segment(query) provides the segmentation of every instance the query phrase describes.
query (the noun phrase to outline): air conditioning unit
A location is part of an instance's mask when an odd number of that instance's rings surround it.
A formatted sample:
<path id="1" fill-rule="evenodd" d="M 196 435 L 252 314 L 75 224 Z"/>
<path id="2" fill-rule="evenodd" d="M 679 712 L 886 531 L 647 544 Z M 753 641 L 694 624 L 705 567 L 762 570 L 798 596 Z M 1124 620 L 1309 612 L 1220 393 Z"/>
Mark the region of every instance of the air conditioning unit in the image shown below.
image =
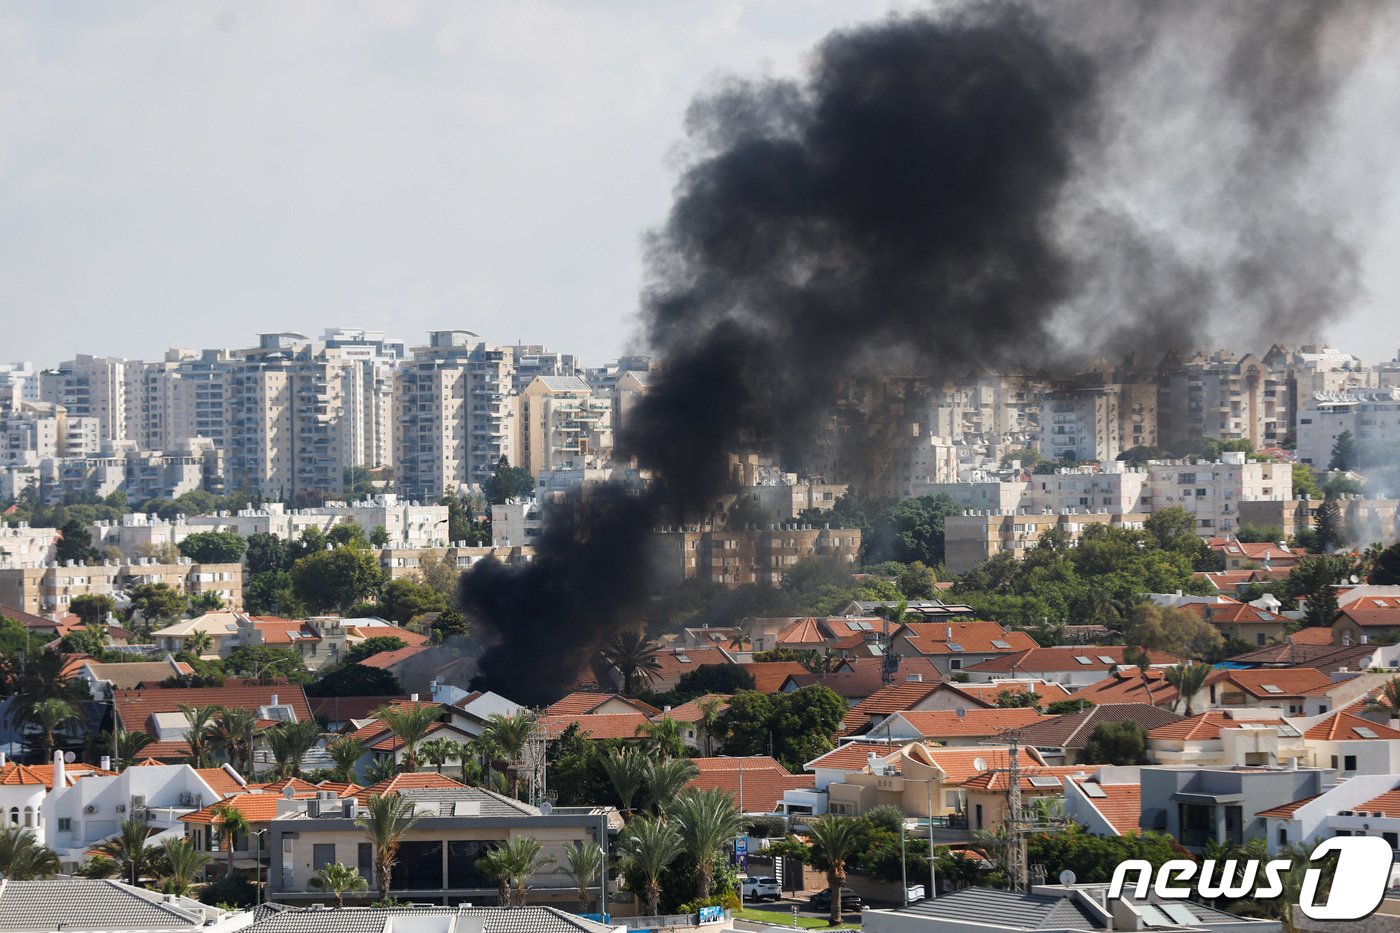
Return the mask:
<path id="1" fill-rule="evenodd" d="M 93 814 L 97 813 L 98 809 L 95 805 L 88 805 L 84 807 L 84 814 Z"/>
<path id="2" fill-rule="evenodd" d="M 115 805 L 115 811 L 118 813 L 124 813 L 127 809 L 126 805 L 120 804 Z"/>
<path id="3" fill-rule="evenodd" d="M 194 801 L 194 795 L 190 793 L 181 793 L 180 798 L 180 802 L 181 806 L 192 806 Z"/>
<path id="4" fill-rule="evenodd" d="M 156 815 L 153 811 L 149 810 L 142 810 L 142 818 L 146 821 L 153 821 L 156 819 Z"/>
<path id="5" fill-rule="evenodd" d="M 146 799 L 144 795 L 133 795 L 131 798 L 131 806 L 132 810 L 144 808 L 146 804 Z"/>

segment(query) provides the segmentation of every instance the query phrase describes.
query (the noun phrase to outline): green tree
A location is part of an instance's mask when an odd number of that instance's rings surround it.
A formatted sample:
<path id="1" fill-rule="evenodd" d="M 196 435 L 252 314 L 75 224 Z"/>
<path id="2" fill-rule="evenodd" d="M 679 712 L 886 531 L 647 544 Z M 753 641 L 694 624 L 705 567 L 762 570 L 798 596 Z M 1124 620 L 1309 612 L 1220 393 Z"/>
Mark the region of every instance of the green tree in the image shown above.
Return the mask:
<path id="1" fill-rule="evenodd" d="M 633 801 L 645 784 L 649 767 L 649 760 L 639 750 L 631 748 L 623 749 L 614 748 L 608 751 L 601 760 L 601 764 L 621 804 L 621 809 L 625 815 L 631 813 Z"/>
<path id="2" fill-rule="evenodd" d="M 543 854 L 541 845 L 535 838 L 527 836 L 516 836 L 509 839 L 492 854 L 498 854 L 506 869 L 506 877 L 514 890 L 508 906 L 519 907 L 524 906 L 526 897 L 526 884 L 529 878 L 546 866 L 555 862 L 555 858 Z"/>
<path id="3" fill-rule="evenodd" d="M 492 714 L 488 719 L 481 737 L 488 745 L 498 750 L 510 762 L 511 796 L 519 798 L 519 771 L 514 763 L 522 760 L 524 751 L 534 727 L 535 719 L 534 714 L 528 710 L 523 709 L 511 715 Z"/>
<path id="4" fill-rule="evenodd" d="M 1343 520 L 1340 506 L 1336 498 L 1328 496 L 1315 511 L 1313 518 L 1313 528 L 1317 550 L 1323 553 L 1329 553 L 1342 545 L 1344 539 Z"/>
<path id="5" fill-rule="evenodd" d="M 364 529 L 356 522 L 352 520 L 334 525 L 326 535 L 328 543 L 337 548 L 348 547 L 364 550 L 370 549 L 370 541 Z"/>
<path id="6" fill-rule="evenodd" d="M 441 773 L 444 765 L 451 760 L 460 759 L 464 754 L 460 745 L 451 739 L 443 737 L 424 742 L 420 750 L 421 756 L 426 763 L 435 767 L 437 773 Z"/>
<path id="7" fill-rule="evenodd" d="M 413 580 L 401 578 L 387 582 L 381 590 L 378 601 L 378 614 L 382 618 L 404 625 L 420 615 L 430 612 L 440 612 L 447 609 L 447 602 L 431 587 Z"/>
<path id="8" fill-rule="evenodd" d="M 1336 438 L 1333 445 L 1328 466 L 1328 471 L 1348 471 L 1354 468 L 1356 461 L 1356 447 L 1354 438 L 1350 430 L 1344 430 Z"/>
<path id="9" fill-rule="evenodd" d="M 214 823 L 218 833 L 220 844 L 225 848 L 227 855 L 226 875 L 232 876 L 234 871 L 234 856 L 237 846 L 237 839 L 241 835 L 246 837 L 251 829 L 251 825 L 245 814 L 231 803 L 225 802 L 213 807 Z"/>
<path id="10" fill-rule="evenodd" d="M 79 722 L 79 711 L 74 705 L 63 699 L 54 697 L 42 700 L 33 705 L 29 721 L 39 726 L 41 732 L 43 756 L 43 761 L 52 761 L 56 734 L 64 725 Z"/>
<path id="11" fill-rule="evenodd" d="M 180 553 L 196 563 L 240 563 L 247 548 L 247 542 L 235 532 L 208 531 L 190 534 L 178 544 Z"/>
<path id="12" fill-rule="evenodd" d="M 345 467 L 343 478 L 343 496 L 353 501 L 363 499 L 374 495 L 376 491 L 373 472 L 365 466 Z"/>
<path id="13" fill-rule="evenodd" d="M 337 861 L 321 867 L 309 881 L 310 888 L 331 892 L 334 897 L 337 910 L 344 907 L 344 894 L 348 892 L 353 893 L 368 890 L 368 880 L 359 875 L 358 868 L 345 866 Z"/>
<path id="14" fill-rule="evenodd" d="M 365 754 L 364 749 L 358 741 L 347 735 L 338 739 L 327 746 L 327 750 L 335 764 L 337 773 L 340 779 L 347 782 L 353 782 L 357 780 L 355 769 L 359 761 Z"/>
<path id="15" fill-rule="evenodd" d="M 106 617 L 116 609 L 115 601 L 109 596 L 98 594 L 83 594 L 73 598 L 69 605 L 69 610 L 81 620 L 85 626 L 93 627 L 105 624 Z"/>
<path id="16" fill-rule="evenodd" d="M 396 677 L 389 671 L 350 662 L 336 665 L 322 672 L 320 678 L 305 687 L 307 694 L 314 697 L 379 696 L 400 695 L 403 691 Z"/>
<path id="17" fill-rule="evenodd" d="M 39 842 L 32 829 L 16 825 L 0 825 L 0 878 L 16 881 L 21 881 L 50 878 L 57 874 L 61 867 L 60 861 L 56 853 Z"/>
<path id="18" fill-rule="evenodd" d="M 1130 765 L 1146 763 L 1147 732 L 1141 725 L 1132 719 L 1118 722 L 1107 722 L 1099 724 L 1090 735 L 1081 762 L 1091 764 Z"/>
<path id="19" fill-rule="evenodd" d="M 1154 512 L 1144 523 L 1144 527 L 1156 542 L 1158 547 L 1164 550 L 1178 549 L 1183 542 L 1189 541 L 1193 544 L 1199 541 L 1199 537 L 1196 533 L 1196 521 L 1193 515 L 1180 506 L 1172 506 Z"/>
<path id="20" fill-rule="evenodd" d="M 1372 585 L 1400 585 L 1400 541 L 1384 549 L 1375 557 L 1370 566 L 1370 573 L 1367 582 Z"/>
<path id="21" fill-rule="evenodd" d="M 154 742 L 154 738 L 148 734 L 140 731 L 130 732 L 123 730 L 118 732 L 116 739 L 117 760 L 116 765 L 117 770 L 123 770 L 132 764 L 142 749 Z"/>
<path id="22" fill-rule="evenodd" d="M 388 530 L 382 525 L 377 525 L 369 532 L 369 541 L 372 547 L 380 549 L 388 547 L 391 539 Z"/>
<path id="23" fill-rule="evenodd" d="M 215 746 L 223 752 L 226 759 L 240 774 L 251 773 L 252 767 L 252 750 L 256 721 L 250 712 L 240 707 L 225 707 L 220 710 L 214 729 Z"/>
<path id="24" fill-rule="evenodd" d="M 55 549 L 55 559 L 61 563 L 70 561 L 80 564 L 87 564 L 98 560 L 99 554 L 91 543 L 90 523 L 74 518 L 63 523 L 60 529 L 60 534 Z"/>
<path id="25" fill-rule="evenodd" d="M 635 629 L 616 633 L 601 650 L 602 657 L 618 674 L 621 679 L 621 689 L 624 694 L 635 696 L 653 682 L 660 670 L 659 660 L 660 646 L 646 638 Z"/>
<path id="26" fill-rule="evenodd" d="M 588 912 L 593 900 L 590 890 L 595 883 L 600 884 L 604 863 L 602 849 L 597 845 L 576 839 L 564 848 L 564 856 L 560 870 L 569 876 L 574 883 L 578 895 L 579 913 Z"/>
<path id="27" fill-rule="evenodd" d="M 275 760 L 277 778 L 301 777 L 301 761 L 316 745 L 322 735 L 319 724 L 312 719 L 307 721 L 278 723 L 264 732 L 264 737 Z"/>
<path id="28" fill-rule="evenodd" d="M 449 606 L 440 611 L 438 615 L 431 624 L 431 633 L 434 643 L 443 644 L 455 638 L 463 638 L 471 635 L 472 630 L 469 622 L 462 613 Z"/>
<path id="29" fill-rule="evenodd" d="M 189 764 L 196 768 L 206 768 L 211 766 L 214 740 L 214 725 L 221 708 L 213 704 L 195 707 L 179 703 L 179 709 L 185 716 L 190 726 L 183 736 L 191 750 Z"/>
<path id="30" fill-rule="evenodd" d="M 723 789 L 693 790 L 673 798 L 673 802 L 665 810 L 679 831 L 684 846 L 696 863 L 698 878 L 699 898 L 703 901 L 709 900 L 716 861 L 721 857 L 723 845 L 737 835 L 743 828 L 743 821 L 732 797 Z"/>
<path id="31" fill-rule="evenodd" d="M 384 706 L 370 714 L 392 731 L 403 745 L 405 769 L 410 772 L 418 771 L 417 747 L 443 715 L 442 708 L 435 704 L 405 704 L 393 706 Z"/>
<path id="32" fill-rule="evenodd" d="M 120 865 L 128 883 L 137 887 L 142 877 L 151 873 L 157 850 L 147 844 L 150 833 L 150 826 L 143 820 L 126 820 L 121 823 L 118 834 L 108 841 L 96 847 L 95 851 L 112 859 Z"/>
<path id="33" fill-rule="evenodd" d="M 189 605 L 189 598 L 165 583 L 137 584 L 129 593 L 131 609 L 148 623 L 167 623 L 182 617 Z"/>
<path id="34" fill-rule="evenodd" d="M 848 862 L 856 856 L 859 851 L 861 842 L 860 824 L 854 820 L 827 814 L 809 822 L 808 834 L 813 856 L 825 865 L 831 897 L 829 922 L 831 926 L 839 926 L 843 919 L 841 902 L 843 890 L 846 884 Z"/>
<path id="35" fill-rule="evenodd" d="M 296 594 L 291 573 L 286 570 L 271 570 L 250 575 L 244 588 L 243 599 L 245 610 L 252 614 L 272 614 L 287 617 L 299 617 L 306 614 L 305 610 Z"/>
<path id="36" fill-rule="evenodd" d="M 280 677 L 294 683 L 304 683 L 311 679 L 304 660 L 298 652 L 293 649 L 266 645 L 249 645 L 234 648 L 222 662 L 223 667 L 228 673 L 249 677 L 256 677 L 265 682 Z"/>
<path id="37" fill-rule="evenodd" d="M 420 819 L 411 800 L 397 795 L 374 795 L 368 799 L 364 814 L 356 819 L 356 825 L 364 831 L 372 845 L 375 874 L 381 900 L 388 900 L 394 864 L 397 860 L 397 853 L 405 835 Z"/>
<path id="38" fill-rule="evenodd" d="M 341 547 L 334 550 L 317 552 L 298 559 L 291 570 L 293 590 L 296 596 L 314 612 L 343 611 L 358 602 L 374 596 L 382 584 L 384 576 L 377 557 L 372 551 L 351 547 Z"/>
<path id="39" fill-rule="evenodd" d="M 199 873 L 211 860 L 210 856 L 198 850 L 187 839 L 164 839 L 158 857 L 160 868 L 159 874 L 162 890 L 166 893 L 183 897 L 189 895 Z"/>
<path id="40" fill-rule="evenodd" d="M 1178 691 L 1178 699 L 1173 708 L 1184 703 L 1183 715 L 1189 717 L 1193 715 L 1192 706 L 1194 698 L 1204 687 L 1213 669 L 1209 664 L 1190 664 L 1188 665 L 1179 665 L 1166 669 L 1165 676 L 1166 682 Z"/>
<path id="41" fill-rule="evenodd" d="M 1303 555 L 1290 571 L 1286 587 L 1289 596 L 1295 600 L 1306 601 L 1303 621 L 1304 627 L 1326 627 L 1331 625 L 1339 607 L 1335 587 L 1348 581 L 1351 570 L 1351 560 L 1344 555 Z"/>
<path id="42" fill-rule="evenodd" d="M 620 839 L 624 870 L 640 877 L 642 884 L 636 891 L 643 896 L 648 917 L 658 915 L 661 892 L 660 878 L 663 872 L 684 850 L 684 843 L 678 830 L 673 824 L 662 818 L 638 817 L 629 822 Z"/>
<path id="43" fill-rule="evenodd" d="M 645 758 L 647 766 L 645 784 L 648 811 L 654 814 L 661 813 L 666 803 L 676 799 L 690 781 L 699 775 L 698 769 L 689 759 L 677 757 L 654 757 L 648 754 Z"/>
<path id="44" fill-rule="evenodd" d="M 1224 638 L 1220 631 L 1201 617 L 1180 608 L 1164 607 L 1149 603 L 1141 603 L 1133 610 L 1131 623 L 1125 635 L 1127 643 L 1140 646 L 1149 651 L 1159 651 L 1181 658 L 1201 659 L 1213 657 L 1224 646 Z"/>
<path id="45" fill-rule="evenodd" d="M 1291 465 L 1293 495 L 1312 499 L 1322 498 L 1322 493 L 1313 468 L 1306 463 L 1296 462 Z"/>
<path id="46" fill-rule="evenodd" d="M 681 675 L 677 683 L 676 694 L 687 699 L 713 693 L 727 695 L 743 690 L 752 690 L 756 687 L 753 675 L 746 669 L 736 664 L 705 664 Z"/>
<path id="47" fill-rule="evenodd" d="M 680 723 L 668 715 L 663 715 L 662 718 L 638 724 L 635 735 L 646 736 L 646 747 L 651 754 L 666 757 L 679 757 L 684 755 L 685 749 Z"/>
<path id="48" fill-rule="evenodd" d="M 287 542 L 278 536 L 263 532 L 251 534 L 246 542 L 246 568 L 248 573 L 254 575 L 269 572 L 290 569 L 291 561 Z"/>
<path id="49" fill-rule="evenodd" d="M 824 686 L 811 685 L 792 692 L 769 695 L 748 691 L 736 693 L 716 724 L 717 733 L 725 736 L 724 749 L 730 755 L 767 754 L 771 746 L 773 756 L 794 773 L 799 772 L 804 764 L 835 747 L 834 739 L 848 708 L 844 700 Z"/>
<path id="50" fill-rule="evenodd" d="M 524 467 L 511 467 L 508 457 L 502 456 L 499 460 L 493 473 L 483 484 L 483 492 L 489 504 L 504 504 L 508 499 L 529 497 L 533 495 L 535 487 L 534 477 Z"/>
<path id="51" fill-rule="evenodd" d="M 751 494 L 744 494 L 736 497 L 725 514 L 725 528 L 730 531 L 739 531 L 750 528 L 766 528 L 774 522 L 774 514 L 762 506 L 757 497 Z"/>

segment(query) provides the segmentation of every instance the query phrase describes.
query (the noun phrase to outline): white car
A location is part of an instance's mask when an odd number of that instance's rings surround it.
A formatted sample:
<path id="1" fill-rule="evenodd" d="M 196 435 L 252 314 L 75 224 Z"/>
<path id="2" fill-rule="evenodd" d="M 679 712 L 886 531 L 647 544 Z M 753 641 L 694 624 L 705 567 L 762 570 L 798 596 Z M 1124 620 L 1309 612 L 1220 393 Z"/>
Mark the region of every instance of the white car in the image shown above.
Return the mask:
<path id="1" fill-rule="evenodd" d="M 748 877 L 741 880 L 741 887 L 744 900 L 761 900 L 765 899 L 778 900 L 781 896 L 781 888 L 777 880 L 772 877 Z"/>

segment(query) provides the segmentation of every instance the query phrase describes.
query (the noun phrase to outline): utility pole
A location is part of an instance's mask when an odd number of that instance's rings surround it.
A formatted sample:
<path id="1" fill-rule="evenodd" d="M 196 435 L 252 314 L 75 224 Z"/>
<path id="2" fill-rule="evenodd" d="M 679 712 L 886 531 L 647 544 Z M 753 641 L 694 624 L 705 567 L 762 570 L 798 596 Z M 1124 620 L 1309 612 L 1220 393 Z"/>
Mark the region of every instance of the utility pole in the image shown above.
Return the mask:
<path id="1" fill-rule="evenodd" d="M 1010 735 L 1010 754 L 1008 800 L 1009 813 L 1007 823 L 1011 838 L 1008 853 L 1007 873 L 1013 891 L 1026 892 L 1028 887 L 1025 840 L 1021 808 L 1022 802 L 1020 785 L 1019 750 L 1019 735 L 1013 731 Z"/>

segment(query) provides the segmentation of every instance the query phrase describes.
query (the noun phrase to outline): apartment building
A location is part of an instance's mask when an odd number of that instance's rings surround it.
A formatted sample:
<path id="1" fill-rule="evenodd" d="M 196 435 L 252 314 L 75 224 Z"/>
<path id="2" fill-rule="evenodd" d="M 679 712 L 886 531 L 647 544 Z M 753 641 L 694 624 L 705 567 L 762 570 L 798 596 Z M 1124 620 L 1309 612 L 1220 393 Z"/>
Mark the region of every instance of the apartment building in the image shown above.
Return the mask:
<path id="1" fill-rule="evenodd" d="M 1297 424 L 1298 460 L 1321 470 L 1329 467 L 1333 447 L 1341 433 L 1350 432 L 1360 460 L 1387 456 L 1400 442 L 1400 386 L 1382 389 L 1353 389 L 1314 393 L 1299 406 Z M 1347 465 L 1354 470 L 1359 465 L 1354 463 Z"/>
<path id="2" fill-rule="evenodd" d="M 515 366 L 513 349 L 484 343 L 468 330 L 432 331 L 428 347 L 414 348 L 414 358 L 398 371 L 396 475 L 403 495 L 434 500 L 446 490 L 481 484 L 492 474 L 501 456 L 518 463 L 518 405 L 513 390 Z"/>
<path id="3" fill-rule="evenodd" d="M 1116 528 L 1141 529 L 1149 516 L 1146 512 L 1122 513 L 1073 509 L 1059 511 L 1043 510 L 1038 513 L 1027 510 L 968 510 L 965 514 L 945 517 L 945 568 L 950 573 L 963 573 L 1002 553 L 1008 553 L 1019 559 L 1038 544 L 1040 537 L 1052 528 L 1065 531 L 1072 541 L 1077 541 L 1087 526 L 1106 525 Z"/>
<path id="4" fill-rule="evenodd" d="M 1233 533 L 1241 524 L 1239 507 L 1241 502 L 1276 501 L 1281 502 L 1293 498 L 1291 464 L 1249 461 L 1243 452 L 1225 452 L 1215 463 L 1154 462 L 1149 464 L 1151 507 L 1153 511 L 1178 506 L 1195 516 L 1198 533 L 1205 537 Z"/>
<path id="5" fill-rule="evenodd" d="M 55 368 L 41 372 L 39 378 L 40 397 L 42 401 L 63 406 L 71 418 L 91 418 L 96 420 L 99 441 L 127 438 L 126 411 L 126 390 L 127 360 L 79 354 Z"/>
<path id="6" fill-rule="evenodd" d="M 861 530 L 803 525 L 776 525 L 765 529 L 741 531 L 661 530 L 653 534 L 652 553 L 658 571 L 665 582 L 675 584 L 691 579 L 707 580 L 733 587 L 759 583 L 777 585 L 793 566 L 812 557 L 832 557 L 853 567 L 858 559 L 861 541 Z"/>
<path id="7" fill-rule="evenodd" d="M 542 376 L 533 378 L 520 396 L 520 464 L 536 476 L 545 471 L 585 469 L 600 466 L 610 458 L 613 443 L 611 398 L 594 392 L 586 382 L 575 376 Z"/>
<path id="8" fill-rule="evenodd" d="M 1195 354 L 1183 360 L 1169 353 L 1158 369 L 1158 412 L 1160 444 L 1169 448 L 1187 447 L 1205 437 L 1227 440 L 1248 439 L 1256 448 L 1281 445 L 1292 432 L 1293 422 L 1292 399 L 1294 390 L 1288 369 L 1272 367 L 1251 353 L 1238 358 L 1228 351 Z"/>
<path id="9" fill-rule="evenodd" d="M 74 598 L 83 595 L 101 595 L 116 598 L 131 587 L 144 584 L 165 583 L 178 591 L 193 596 L 216 592 L 226 603 L 241 605 L 243 572 L 241 564 L 195 564 L 184 557 L 174 564 L 163 564 L 147 558 L 126 563 L 111 561 L 91 566 L 49 563 L 39 566 L 0 569 L 0 603 L 36 615 L 54 611 L 65 612 Z"/>

